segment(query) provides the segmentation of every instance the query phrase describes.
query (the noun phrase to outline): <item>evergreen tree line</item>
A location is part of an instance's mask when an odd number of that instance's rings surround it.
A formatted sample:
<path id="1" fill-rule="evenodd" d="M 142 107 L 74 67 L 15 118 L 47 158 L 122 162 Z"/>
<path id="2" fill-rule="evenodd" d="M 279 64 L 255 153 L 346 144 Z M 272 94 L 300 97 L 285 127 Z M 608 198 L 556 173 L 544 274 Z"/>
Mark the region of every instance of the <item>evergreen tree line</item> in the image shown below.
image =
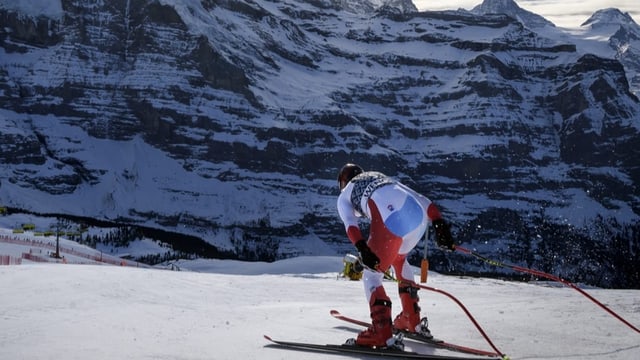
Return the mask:
<path id="1" fill-rule="evenodd" d="M 190 254 L 179 251 L 167 251 L 162 254 L 148 254 L 136 257 L 135 261 L 149 265 L 154 265 L 166 263 L 177 260 L 182 260 L 186 259 L 188 260 L 192 260 L 197 258 L 197 256 L 193 254 Z"/>
<path id="2" fill-rule="evenodd" d="M 234 248 L 234 252 L 237 256 L 239 260 L 252 261 L 264 261 L 271 262 L 277 260 L 278 256 L 279 242 L 273 237 L 270 226 L 262 224 L 265 227 L 260 227 L 255 233 L 245 228 L 237 228 L 231 233 L 230 238 L 231 242 Z"/>
<path id="3" fill-rule="evenodd" d="M 129 226 L 123 226 L 111 230 L 104 234 L 92 234 L 94 235 L 85 234 L 82 238 L 78 240 L 79 243 L 84 244 L 93 248 L 96 248 L 97 244 L 102 244 L 115 247 L 128 247 L 133 241 L 140 240 L 144 237 L 142 232 L 137 227 Z"/>

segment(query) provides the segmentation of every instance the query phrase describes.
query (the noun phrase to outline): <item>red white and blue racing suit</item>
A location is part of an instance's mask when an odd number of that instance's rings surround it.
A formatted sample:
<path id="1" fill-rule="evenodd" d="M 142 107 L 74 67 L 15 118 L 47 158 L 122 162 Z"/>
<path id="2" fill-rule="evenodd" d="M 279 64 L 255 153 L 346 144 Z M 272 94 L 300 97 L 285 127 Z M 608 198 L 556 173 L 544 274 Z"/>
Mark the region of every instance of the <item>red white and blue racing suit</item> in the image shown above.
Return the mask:
<path id="1" fill-rule="evenodd" d="M 366 298 L 370 303 L 373 292 L 386 296 L 382 287 L 383 273 L 393 266 L 400 285 L 414 284 L 414 274 L 406 258 L 407 254 L 416 246 L 424 234 L 431 221 L 442 218 L 439 210 L 429 199 L 397 181 L 379 172 L 369 171 L 355 176 L 343 189 L 338 197 L 337 206 L 340 217 L 344 224 L 348 236 L 353 244 L 364 238 L 358 224 L 358 218 L 367 218 L 370 222 L 370 229 L 367 244 L 371 250 L 380 260 L 378 269 L 382 271 L 375 271 L 365 268 L 363 278 Z"/>

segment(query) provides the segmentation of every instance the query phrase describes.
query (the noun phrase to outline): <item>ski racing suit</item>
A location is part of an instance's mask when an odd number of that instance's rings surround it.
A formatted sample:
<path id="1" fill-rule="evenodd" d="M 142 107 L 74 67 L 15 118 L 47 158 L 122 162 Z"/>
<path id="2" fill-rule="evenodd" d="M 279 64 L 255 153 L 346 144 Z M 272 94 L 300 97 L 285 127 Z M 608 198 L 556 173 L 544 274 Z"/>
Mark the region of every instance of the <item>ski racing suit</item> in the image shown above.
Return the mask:
<path id="1" fill-rule="evenodd" d="M 366 244 L 379 259 L 378 271 L 365 267 L 363 278 L 366 297 L 370 305 L 373 317 L 374 305 L 384 304 L 390 308 L 390 301 L 382 285 L 384 274 L 392 265 L 397 277 L 403 312 L 419 314 L 418 300 L 413 271 L 406 258 L 408 253 L 419 243 L 431 221 L 442 218 L 439 210 L 429 199 L 397 181 L 379 172 L 369 171 L 357 175 L 344 187 L 337 201 L 339 215 L 344 224 L 348 238 L 354 245 L 363 238 L 357 219 L 364 217 L 370 221 L 369 237 Z"/>

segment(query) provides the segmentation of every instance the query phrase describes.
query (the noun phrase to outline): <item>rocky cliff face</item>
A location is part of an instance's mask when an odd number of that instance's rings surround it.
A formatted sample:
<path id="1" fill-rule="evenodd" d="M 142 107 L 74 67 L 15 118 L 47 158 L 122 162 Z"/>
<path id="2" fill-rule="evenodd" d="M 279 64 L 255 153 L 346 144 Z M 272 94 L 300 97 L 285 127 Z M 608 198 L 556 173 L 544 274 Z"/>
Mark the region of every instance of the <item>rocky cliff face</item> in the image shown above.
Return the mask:
<path id="1" fill-rule="evenodd" d="M 627 224 L 636 224 L 640 213 L 639 192 L 640 103 L 630 91 L 624 68 L 619 61 L 577 51 L 573 42 L 540 34 L 511 17 L 497 14 L 475 14 L 463 11 L 415 12 L 405 2 L 279 1 L 190 0 L 62 1 L 60 16 L 25 14 L 10 8 L 0 9 L 0 104 L 0 204 L 41 213 L 60 213 L 160 228 L 196 236 L 242 259 L 265 259 L 302 254 L 331 254 L 351 249 L 335 211 L 336 172 L 347 160 L 393 175 L 439 203 L 459 239 L 501 258 L 552 271 L 562 268 L 575 279 L 594 279 L 587 265 L 568 264 L 567 243 L 577 252 L 593 251 L 603 263 L 609 260 L 603 231 L 618 235 Z M 434 254 L 436 270 L 493 271 L 466 263 L 463 259 Z M 637 237 L 621 235 L 630 241 L 626 255 L 631 260 L 638 250 Z"/>

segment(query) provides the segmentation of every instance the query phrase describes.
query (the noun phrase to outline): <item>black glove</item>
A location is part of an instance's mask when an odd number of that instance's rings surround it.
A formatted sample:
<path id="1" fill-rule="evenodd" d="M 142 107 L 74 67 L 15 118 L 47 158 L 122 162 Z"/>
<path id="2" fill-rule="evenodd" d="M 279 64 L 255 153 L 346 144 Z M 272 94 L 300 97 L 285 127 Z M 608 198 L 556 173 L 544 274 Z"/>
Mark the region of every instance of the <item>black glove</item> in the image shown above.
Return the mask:
<path id="1" fill-rule="evenodd" d="M 450 225 L 446 223 L 443 219 L 437 219 L 432 222 L 433 227 L 435 231 L 436 242 L 439 247 L 443 249 L 453 251 L 455 250 L 455 246 L 450 230 Z"/>
<path id="2" fill-rule="evenodd" d="M 377 270 L 377 265 L 378 267 L 380 261 L 378 257 L 371 250 L 368 246 L 366 240 L 362 239 L 355 243 L 355 246 L 359 252 L 363 264 L 368 267 L 372 269 Z"/>

